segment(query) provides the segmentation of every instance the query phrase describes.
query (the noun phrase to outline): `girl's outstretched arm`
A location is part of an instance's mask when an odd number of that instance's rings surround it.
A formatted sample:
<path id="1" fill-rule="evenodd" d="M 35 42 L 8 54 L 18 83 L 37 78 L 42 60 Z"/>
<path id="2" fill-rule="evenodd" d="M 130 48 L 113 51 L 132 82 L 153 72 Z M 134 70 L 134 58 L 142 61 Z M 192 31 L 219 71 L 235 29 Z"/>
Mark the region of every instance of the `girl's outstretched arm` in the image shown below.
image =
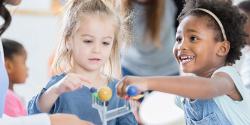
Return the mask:
<path id="1" fill-rule="evenodd" d="M 193 99 L 207 99 L 222 95 L 227 95 L 231 97 L 232 99 L 237 100 L 241 100 L 241 97 L 235 86 L 233 81 L 231 77 L 227 74 L 222 72 L 219 72 L 214 74 L 211 78 L 207 78 L 194 76 L 172 76 L 140 77 L 134 77 L 130 76 L 126 77 L 120 81 L 118 86 L 117 88 L 118 94 L 122 97 L 126 95 L 126 86 L 131 84 L 136 86 L 139 90 L 139 91 L 152 90 L 170 93 Z"/>

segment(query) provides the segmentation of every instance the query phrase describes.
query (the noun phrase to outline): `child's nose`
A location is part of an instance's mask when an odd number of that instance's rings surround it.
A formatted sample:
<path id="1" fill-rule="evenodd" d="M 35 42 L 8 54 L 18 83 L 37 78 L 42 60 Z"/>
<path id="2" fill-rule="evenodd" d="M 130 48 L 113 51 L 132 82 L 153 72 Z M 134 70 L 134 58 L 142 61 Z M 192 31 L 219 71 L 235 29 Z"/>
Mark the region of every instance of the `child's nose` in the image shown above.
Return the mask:
<path id="1" fill-rule="evenodd" d="M 188 47 L 187 42 L 186 42 L 183 40 L 180 44 L 178 49 L 182 50 L 186 50 Z"/>
<path id="2" fill-rule="evenodd" d="M 101 48 L 101 46 L 99 44 L 95 44 L 94 49 L 93 47 L 93 52 L 98 53 L 100 52 Z"/>

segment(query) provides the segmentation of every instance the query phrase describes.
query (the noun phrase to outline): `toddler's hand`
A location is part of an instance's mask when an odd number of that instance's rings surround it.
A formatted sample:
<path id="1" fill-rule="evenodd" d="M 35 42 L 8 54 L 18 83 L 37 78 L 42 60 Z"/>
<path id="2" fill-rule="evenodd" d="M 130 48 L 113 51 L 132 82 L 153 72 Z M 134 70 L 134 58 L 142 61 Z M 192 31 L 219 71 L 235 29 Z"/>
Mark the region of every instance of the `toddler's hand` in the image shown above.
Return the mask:
<path id="1" fill-rule="evenodd" d="M 91 83 L 87 78 L 75 73 L 68 73 L 65 77 L 56 83 L 53 87 L 55 90 L 56 94 L 60 95 L 66 92 L 74 91 L 75 90 L 80 88 L 86 84 L 87 84 L 86 86 Z"/>
<path id="2" fill-rule="evenodd" d="M 126 90 L 128 85 L 132 85 L 136 87 L 138 90 L 139 91 L 138 94 L 142 92 L 147 90 L 148 89 L 146 79 L 142 77 L 128 76 L 125 77 L 121 80 L 118 82 L 117 87 L 117 92 L 118 96 L 123 97 L 121 98 L 125 98 L 125 97 L 127 94 L 127 90 Z"/>

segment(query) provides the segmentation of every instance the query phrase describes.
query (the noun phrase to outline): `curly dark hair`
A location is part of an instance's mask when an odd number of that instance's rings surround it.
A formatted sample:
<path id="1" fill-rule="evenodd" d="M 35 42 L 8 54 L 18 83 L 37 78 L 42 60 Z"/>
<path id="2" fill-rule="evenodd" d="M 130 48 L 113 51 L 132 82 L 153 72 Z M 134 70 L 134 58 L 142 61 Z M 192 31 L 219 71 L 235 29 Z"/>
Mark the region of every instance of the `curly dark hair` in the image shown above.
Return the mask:
<path id="1" fill-rule="evenodd" d="M 218 17 L 222 24 L 224 28 L 227 39 L 230 43 L 230 49 L 226 59 L 226 64 L 234 64 L 235 60 L 239 60 L 241 55 L 242 55 L 241 50 L 244 46 L 246 44 L 246 40 L 247 34 L 244 30 L 244 26 L 247 20 L 247 16 L 240 12 L 240 10 L 235 6 L 233 6 L 231 2 L 224 2 L 220 0 L 186 0 L 186 2 L 185 6 L 179 16 L 178 19 L 179 23 L 185 17 L 189 15 L 197 16 L 200 17 L 204 17 L 208 18 L 208 23 L 207 25 L 215 30 L 215 40 L 220 41 L 224 41 L 223 37 L 222 32 L 218 24 L 213 17 L 206 13 L 207 12 L 199 11 L 191 11 L 194 9 L 199 8 L 203 8 L 208 10 L 212 12 Z"/>

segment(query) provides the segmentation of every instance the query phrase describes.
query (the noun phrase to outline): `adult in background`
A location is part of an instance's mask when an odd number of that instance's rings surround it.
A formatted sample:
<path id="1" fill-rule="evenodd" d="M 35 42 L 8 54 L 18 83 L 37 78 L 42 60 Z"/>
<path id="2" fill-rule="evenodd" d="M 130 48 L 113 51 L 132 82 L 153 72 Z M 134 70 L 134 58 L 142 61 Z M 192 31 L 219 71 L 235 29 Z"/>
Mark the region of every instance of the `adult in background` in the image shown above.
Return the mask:
<path id="1" fill-rule="evenodd" d="M 132 27 L 132 33 L 133 39 L 130 45 L 122 51 L 122 61 L 121 59 L 123 75 L 147 76 L 154 75 L 160 75 L 171 76 L 179 74 L 179 69 L 177 64 L 172 54 L 172 49 L 174 45 L 175 41 L 175 22 L 176 10 L 175 3 L 171 0 L 123 0 L 122 6 L 123 12 L 128 12 L 133 10 Z"/>

